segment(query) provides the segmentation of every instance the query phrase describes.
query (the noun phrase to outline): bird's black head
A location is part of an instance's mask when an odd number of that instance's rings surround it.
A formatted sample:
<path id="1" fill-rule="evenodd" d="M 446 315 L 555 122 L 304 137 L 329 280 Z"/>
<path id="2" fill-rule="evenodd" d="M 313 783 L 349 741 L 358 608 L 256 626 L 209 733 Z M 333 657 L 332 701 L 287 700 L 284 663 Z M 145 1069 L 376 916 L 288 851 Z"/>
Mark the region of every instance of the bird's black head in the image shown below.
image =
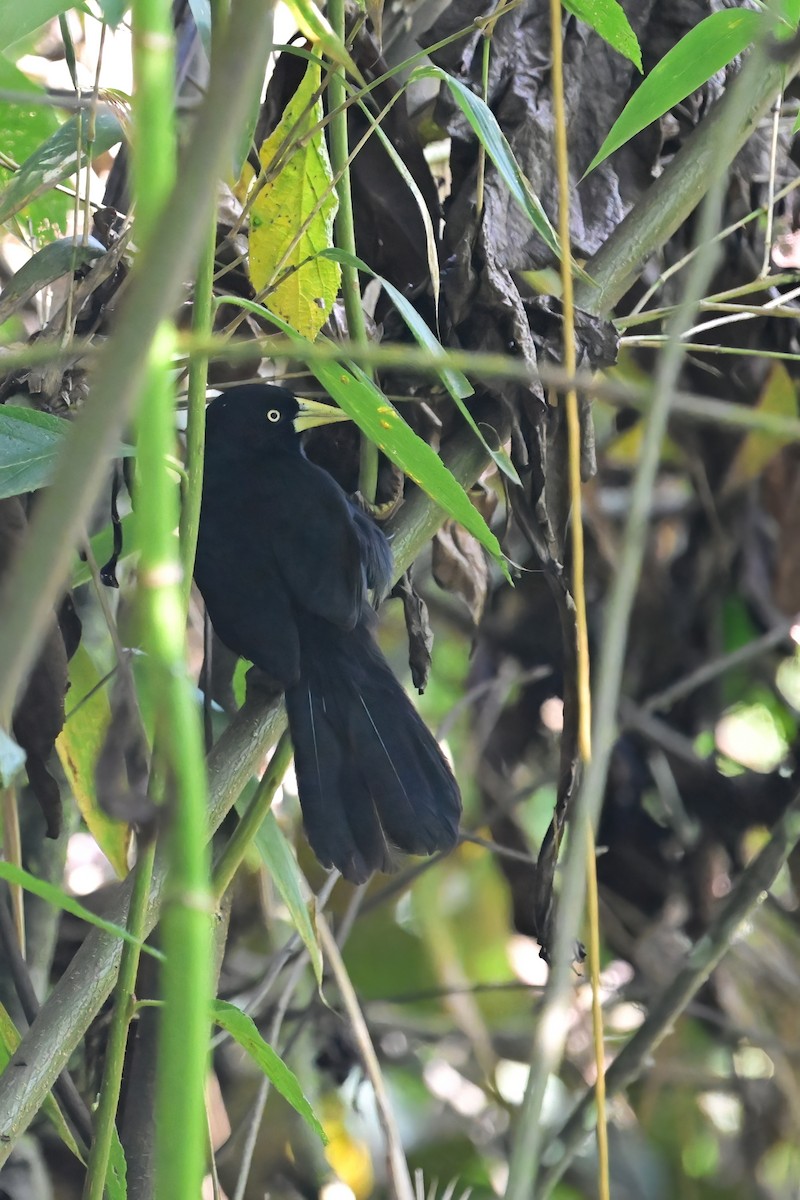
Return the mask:
<path id="1" fill-rule="evenodd" d="M 347 419 L 339 409 L 294 396 L 288 389 L 268 384 L 251 384 L 229 389 L 210 403 L 207 409 L 207 429 L 211 438 L 221 438 L 248 446 L 254 450 L 282 446 L 288 448 L 297 445 L 299 431 L 325 423 Z"/>
<path id="2" fill-rule="evenodd" d="M 212 400 L 207 409 L 207 428 L 209 436 L 248 445 L 254 449 L 267 445 L 290 444 L 297 442 L 297 433 L 293 423 L 300 411 L 300 406 L 293 394 L 286 389 L 270 385 L 253 384 L 232 388 Z"/>

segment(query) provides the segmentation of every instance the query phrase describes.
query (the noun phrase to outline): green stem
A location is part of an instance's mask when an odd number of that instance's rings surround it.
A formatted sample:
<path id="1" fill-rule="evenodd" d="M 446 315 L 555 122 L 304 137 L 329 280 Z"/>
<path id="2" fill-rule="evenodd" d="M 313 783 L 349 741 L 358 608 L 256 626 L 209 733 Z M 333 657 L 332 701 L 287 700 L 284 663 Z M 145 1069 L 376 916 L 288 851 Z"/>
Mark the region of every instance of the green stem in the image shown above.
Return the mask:
<path id="1" fill-rule="evenodd" d="M 293 750 L 288 730 L 284 730 L 273 752 L 266 770 L 246 812 L 239 821 L 233 834 L 222 852 L 214 869 L 212 889 L 218 904 L 227 890 L 248 848 L 263 822 L 292 758 Z"/>
<path id="2" fill-rule="evenodd" d="M 172 533 L 178 518 L 177 489 L 165 465 L 164 452 L 174 438 L 173 394 L 168 372 L 169 354 L 159 360 L 154 357 L 139 423 L 138 462 L 141 483 L 137 491 L 137 527 L 141 537 L 139 596 L 149 689 L 158 736 L 157 747 L 163 771 L 172 784 L 172 810 L 167 843 L 170 887 L 163 918 L 163 943 L 166 959 L 162 974 L 163 1011 L 160 1028 L 156 1128 L 157 1197 L 200 1194 L 206 1154 L 206 1126 L 204 1092 L 207 1063 L 211 985 L 211 905 L 205 813 L 206 793 L 203 741 L 198 712 L 185 661 L 185 614 L 179 553 Z"/>
<path id="3" fill-rule="evenodd" d="M 167 839 L 170 887 L 163 919 L 163 944 L 166 958 L 162 973 L 163 1010 L 160 1023 L 156 1109 L 156 1197 L 199 1196 L 208 1149 L 204 1092 L 207 1069 L 212 966 L 209 858 L 206 837 L 206 786 L 202 732 L 186 664 L 184 591 L 181 556 L 172 533 L 179 519 L 178 490 L 165 460 L 174 447 L 174 386 L 170 377 L 174 336 L 171 324 L 163 323 L 152 340 L 138 423 L 137 530 L 140 542 L 138 601 L 145 652 L 146 682 L 158 736 L 157 751 L 161 768 L 171 785 L 172 812 Z M 145 247 L 152 243 L 176 177 L 177 141 L 174 107 L 174 61 L 171 6 L 163 0 L 135 0 L 133 8 L 134 114 L 133 164 L 136 189 L 137 240 Z M 199 495 L 196 471 L 191 494 Z"/>
<path id="4" fill-rule="evenodd" d="M 476 178 L 476 197 L 477 229 L 480 230 L 483 213 L 484 203 L 486 152 L 484 144 L 479 142 Z M 489 73 L 491 49 L 491 27 L 483 30 L 482 44 L 481 83 L 482 98 L 487 105 L 489 101 Z"/>
<path id="5" fill-rule="evenodd" d="M 347 97 L 343 66 L 333 65 L 328 86 L 330 107 L 334 110 L 330 123 L 330 153 L 333 172 L 338 177 L 337 188 L 339 206 L 335 222 L 335 241 L 338 248 L 355 256 L 356 250 L 351 185 L 348 163 L 349 153 L 347 121 Z M 343 263 L 341 287 L 350 338 L 357 344 L 366 345 L 368 340 L 357 268 Z M 378 449 L 370 440 L 362 436 L 359 475 L 359 490 L 367 501 L 374 502 L 377 488 L 378 464 Z M 343 42 L 345 38 L 345 0 L 329 0 L 328 15 L 334 31 Z"/>
<path id="6" fill-rule="evenodd" d="M 205 413 L 208 372 L 208 356 L 202 354 L 191 360 L 189 370 L 187 405 L 186 450 L 185 464 L 188 482 L 183 494 L 180 521 L 180 541 L 184 608 L 188 610 L 200 514 L 205 436 Z M 216 238 L 216 215 L 212 214 L 209 232 L 198 266 L 195 285 L 192 327 L 193 333 L 201 337 L 211 335 L 213 316 L 213 290 Z"/>
<path id="7" fill-rule="evenodd" d="M 119 974 L 114 992 L 113 1009 L 99 1100 L 94 1122 L 94 1133 L 83 1196 L 85 1200 L 103 1200 L 121 1085 L 129 1025 L 134 1011 L 134 994 L 141 948 L 126 942 L 122 949 Z M 151 884 L 154 856 L 154 842 L 140 851 L 134 872 L 133 887 L 127 921 L 127 930 L 141 941 L 146 935 L 146 915 Z"/>

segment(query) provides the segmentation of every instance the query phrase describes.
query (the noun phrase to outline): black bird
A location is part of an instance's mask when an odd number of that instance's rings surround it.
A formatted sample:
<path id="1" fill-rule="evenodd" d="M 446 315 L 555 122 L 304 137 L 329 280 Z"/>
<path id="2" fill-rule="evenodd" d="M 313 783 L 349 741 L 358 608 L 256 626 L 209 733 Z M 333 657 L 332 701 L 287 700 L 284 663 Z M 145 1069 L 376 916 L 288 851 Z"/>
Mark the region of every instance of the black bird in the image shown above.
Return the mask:
<path id="1" fill-rule="evenodd" d="M 458 786 L 440 749 L 391 670 L 373 638 L 375 619 L 367 589 L 380 601 L 391 585 L 392 553 L 384 534 L 355 506 L 331 476 L 306 458 L 298 432 L 326 419 L 344 419 L 338 409 L 298 399 L 285 389 L 264 384 L 232 388 L 208 405 L 205 468 L 195 576 L 216 633 L 231 650 L 255 664 L 284 689 L 306 837 L 322 865 L 337 867 L 347 879 L 361 883 L 374 869 L 391 869 L 391 847 L 416 855 L 451 849 L 456 841 L 461 804 Z"/>

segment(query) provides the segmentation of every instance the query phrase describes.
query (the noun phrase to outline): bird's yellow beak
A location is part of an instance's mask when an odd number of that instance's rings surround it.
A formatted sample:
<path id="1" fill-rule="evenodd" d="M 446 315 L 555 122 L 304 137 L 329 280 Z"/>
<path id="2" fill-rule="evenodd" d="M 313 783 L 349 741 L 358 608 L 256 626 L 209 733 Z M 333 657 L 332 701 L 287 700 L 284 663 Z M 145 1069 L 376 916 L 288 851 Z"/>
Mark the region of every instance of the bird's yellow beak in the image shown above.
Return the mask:
<path id="1" fill-rule="evenodd" d="M 299 414 L 295 417 L 293 422 L 295 430 L 299 433 L 312 428 L 331 423 L 345 421 L 351 419 L 342 410 L 332 405 L 320 403 L 306 398 L 296 397 L 300 410 Z"/>

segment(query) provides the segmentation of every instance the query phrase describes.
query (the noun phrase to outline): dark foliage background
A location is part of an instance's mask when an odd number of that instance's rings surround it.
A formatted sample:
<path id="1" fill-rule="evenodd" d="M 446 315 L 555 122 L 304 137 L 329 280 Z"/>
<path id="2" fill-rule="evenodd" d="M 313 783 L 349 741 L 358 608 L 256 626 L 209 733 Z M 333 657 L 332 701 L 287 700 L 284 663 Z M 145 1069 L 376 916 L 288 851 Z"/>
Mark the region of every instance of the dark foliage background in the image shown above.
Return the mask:
<path id="1" fill-rule="evenodd" d="M 424 1195 L 502 1195 L 545 966 L 556 872 L 552 833 L 563 829 L 578 778 L 563 405 L 538 379 L 537 368 L 560 364 L 560 303 L 541 286 L 542 272 L 557 266 L 487 164 L 479 211 L 479 146 L 446 87 L 434 91 L 427 80 L 395 105 L 383 127 L 420 189 L 437 230 L 443 284 L 438 329 L 447 347 L 503 352 L 531 368 L 530 384 L 479 380 L 473 412 L 507 436 L 522 485 L 509 489 L 488 469 L 472 491 L 520 572 L 511 590 L 464 531 L 446 523 L 384 614 L 384 646 L 401 671 L 411 649 L 416 683 L 428 673 L 431 626 L 436 636 L 422 712 L 447 741 L 465 794 L 464 842 L 447 860 L 406 866 L 357 893 L 340 882 L 326 903 L 395 1103 L 410 1165 L 422 1173 Z M 646 557 L 629 631 L 619 726 L 598 834 L 606 1051 L 609 1061 L 656 1001 L 796 792 L 800 666 L 791 632 L 800 604 L 800 460 L 797 444 L 699 418 L 690 405 L 671 420 L 652 505 Z M 626 1094 L 609 1098 L 613 1197 L 790 1200 L 800 1179 L 797 996 L 800 985 L 796 850 L 769 896 Z M 230 895 L 218 993 L 250 1009 L 260 1028 L 296 1071 L 332 1139 L 327 1153 L 281 1100 L 272 1094 L 261 1119 L 262 1078 L 230 1038 L 217 1040 L 211 1106 L 220 1187 L 238 1197 L 388 1196 L 381 1132 L 336 985 L 327 978 L 322 999 L 293 947 L 287 914 L 254 854 Z M 581 175 L 640 78 L 634 68 L 576 19 L 565 16 L 565 82 L 573 191 L 572 249 L 582 261 L 598 251 L 722 96 L 736 63 L 583 179 Z M 776 124 L 764 119 L 732 165 L 726 192 L 723 241 L 709 295 L 738 289 L 758 276 L 767 249 L 771 272 L 794 271 L 795 192 L 778 203 L 771 233 L 763 218 L 736 225 L 796 177 L 791 86 Z M 521 0 L 492 28 L 487 100 L 545 210 L 557 211 L 547 3 Z M 582 407 L 589 632 L 596 655 L 620 548 L 642 433 L 639 410 L 598 398 Z M 795 363 L 761 355 L 797 355 L 796 322 L 763 306 L 755 318 L 699 330 L 692 339 L 739 352 L 688 354 L 679 383 L 682 393 L 797 415 Z M 383 148 L 373 137 L 352 165 L 357 252 L 434 323 L 423 222 Z M 663 309 L 681 299 L 682 274 L 664 277 L 694 246 L 692 217 L 649 259 L 610 321 L 583 315 L 578 324 L 579 365 L 634 384 L 652 373 L 658 350 L 641 337 L 661 331 L 660 319 L 629 325 L 640 301 Z M 367 81 L 462 28 L 467 34 L 431 54 L 435 64 L 480 91 L 485 35 L 476 25 L 494 6 L 458 0 L 384 11 L 382 43 L 365 26 L 354 40 L 354 58 Z M 129 1196 L 148 1196 L 154 1045 L 151 1016 L 144 1015 L 130 1051 L 119 1129 L 129 1160 Z M 16 1200 L 80 1195 L 76 1169 L 44 1125 L 0 1173 L 0 1194 Z M 566 1059 L 548 1090 L 545 1120 L 553 1135 L 594 1076 L 587 983 L 576 966 Z M 386 393 L 417 402 L 403 409 L 421 436 L 447 449 L 463 421 L 438 388 L 407 369 L 380 376 Z M 719 3 L 625 4 L 648 70 Z M 82 932 L 30 901 L 31 970 L 41 994 L 63 969 Z M 14 725 L 21 744 L 29 704 L 39 736 L 60 717 L 43 708 L 37 685 L 74 649 L 64 613 Z M 257 141 L 271 132 L 297 84 L 303 60 L 279 54 L 259 118 Z M 352 490 L 358 471 L 358 439 L 347 431 L 309 441 L 309 452 Z M 59 877 L 66 840 L 42 850 L 43 819 L 32 804 L 23 809 L 26 866 Z M 223 206 L 219 216 L 218 294 L 251 294 Z M 5 395 L 26 390 L 37 407 L 79 404 L 84 378 L 77 371 L 43 393 L 28 373 L 13 378 Z M 316 891 L 325 881 L 303 842 L 290 778 L 274 809 Z M 562 1200 L 596 1195 L 596 1155 L 589 1144 L 553 1193 Z M 75 1065 L 80 1091 L 91 1102 L 105 1043 L 100 1014 Z M 84 587 L 75 594 L 87 645 L 100 662 L 109 650 L 96 599 Z M 140 766 L 123 693 L 111 696 L 131 792 Z M 242 697 L 242 672 L 217 660 L 212 691 L 225 709 Z M 372 314 L 375 338 L 394 343 L 409 337 L 390 305 L 380 299 Z M 127 212 L 127 165 L 120 153 L 108 179 L 106 203 Z M 137 645 L 125 601 L 131 578 L 124 563 L 115 621 L 126 646 Z M 93 331 L 112 323 L 119 274 L 93 314 Z M 21 506 L 5 501 L 0 542 L 21 536 Z M 21 1026 L 26 1022 L 10 974 L 3 972 L 0 996 Z M 795 303 L 791 283 L 775 282 L 758 294 L 789 310 Z M 383 463 L 378 500 L 398 500 L 403 480 Z M 201 612 L 193 606 L 190 643 L 197 668 L 203 653 Z M 246 375 L 251 364 L 212 366 L 211 383 Z M 259 1129 L 247 1184 L 237 1184 L 248 1136 Z M 430 169 L 422 147 L 446 136 L 451 148 Z M 376 115 L 398 87 L 390 81 L 372 93 Z M 180 33 L 191 42 L 188 10 L 175 7 Z M 351 145 L 367 128 L 362 115 L 352 112 Z M 191 89 L 197 62 L 187 52 L 180 61 Z M 69 833 L 77 820 L 67 798 Z M 350 1191 L 333 1191 L 334 1174 Z"/>

